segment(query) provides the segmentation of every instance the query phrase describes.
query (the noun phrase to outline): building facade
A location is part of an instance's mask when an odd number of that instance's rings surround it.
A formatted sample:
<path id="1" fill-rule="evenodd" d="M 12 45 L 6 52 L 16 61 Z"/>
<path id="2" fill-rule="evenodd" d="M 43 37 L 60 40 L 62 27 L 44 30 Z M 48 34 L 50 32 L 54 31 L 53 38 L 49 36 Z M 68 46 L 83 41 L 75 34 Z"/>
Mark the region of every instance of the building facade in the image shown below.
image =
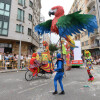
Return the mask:
<path id="1" fill-rule="evenodd" d="M 84 14 L 91 14 L 96 16 L 98 24 L 98 29 L 95 30 L 93 34 L 92 32 L 89 37 L 88 34 L 88 32 L 87 31 L 83 32 L 81 32 L 81 34 L 74 35 L 73 38 L 75 40 L 80 40 L 81 42 L 82 51 L 87 50 L 89 50 L 92 54 L 93 55 L 100 55 L 100 0 L 75 0 L 71 8 L 69 13 L 72 13 L 77 11 L 82 10 L 81 13 Z"/>
<path id="2" fill-rule="evenodd" d="M 34 32 L 34 26 L 40 23 L 40 14 L 41 4 L 41 0 L 0 0 L 0 53 L 1 51 L 5 53 L 7 53 L 6 52 L 18 54 L 19 50 L 19 43 L 21 40 L 21 53 L 24 54 L 30 54 L 34 52 L 37 47 L 38 49 L 39 45 L 39 40 L 38 36 L 36 32 Z"/>

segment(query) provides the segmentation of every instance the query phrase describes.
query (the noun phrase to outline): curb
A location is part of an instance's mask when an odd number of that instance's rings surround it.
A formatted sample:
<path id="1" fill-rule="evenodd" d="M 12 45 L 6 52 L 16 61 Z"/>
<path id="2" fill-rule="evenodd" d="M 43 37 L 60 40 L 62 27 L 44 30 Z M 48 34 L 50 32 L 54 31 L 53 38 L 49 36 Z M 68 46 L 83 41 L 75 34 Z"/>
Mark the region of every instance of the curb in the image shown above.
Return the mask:
<path id="1" fill-rule="evenodd" d="M 26 69 L 17 69 L 19 70 L 15 69 L 13 70 L 4 70 L 0 71 L 0 73 L 14 72 L 23 71 L 26 71 Z"/>

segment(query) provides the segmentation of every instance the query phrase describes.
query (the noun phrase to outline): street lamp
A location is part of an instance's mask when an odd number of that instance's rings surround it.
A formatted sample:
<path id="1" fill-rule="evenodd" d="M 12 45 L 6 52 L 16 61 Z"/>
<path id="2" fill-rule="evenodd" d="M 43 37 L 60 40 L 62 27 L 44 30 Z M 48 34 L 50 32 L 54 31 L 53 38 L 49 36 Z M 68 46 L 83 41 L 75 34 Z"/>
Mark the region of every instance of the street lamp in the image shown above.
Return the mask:
<path id="1" fill-rule="evenodd" d="M 19 46 L 19 51 L 18 62 L 17 69 L 21 68 L 20 67 L 20 63 L 21 51 L 21 40 L 23 32 L 23 27 L 22 23 L 18 25 L 21 25 L 21 34 Z M 24 3 L 23 5 L 23 11 L 26 7 L 27 8 Z M 22 15 L 21 16 L 22 18 Z"/>

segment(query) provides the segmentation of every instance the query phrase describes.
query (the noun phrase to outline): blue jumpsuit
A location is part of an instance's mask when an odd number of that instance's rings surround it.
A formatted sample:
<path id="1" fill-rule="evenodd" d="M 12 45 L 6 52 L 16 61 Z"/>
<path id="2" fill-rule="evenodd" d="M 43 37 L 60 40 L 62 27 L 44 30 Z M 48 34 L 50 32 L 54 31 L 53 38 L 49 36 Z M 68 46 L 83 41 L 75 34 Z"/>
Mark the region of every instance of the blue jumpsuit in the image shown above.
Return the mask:
<path id="1" fill-rule="evenodd" d="M 57 79 L 59 83 L 62 91 L 64 91 L 63 87 L 62 80 L 64 73 L 62 70 L 63 68 L 63 61 L 58 59 L 61 58 L 61 54 L 57 54 L 57 57 L 58 61 L 56 62 L 57 66 L 57 69 L 54 69 L 54 71 L 58 71 L 57 72 L 54 79 L 54 83 L 55 91 L 57 91 Z"/>

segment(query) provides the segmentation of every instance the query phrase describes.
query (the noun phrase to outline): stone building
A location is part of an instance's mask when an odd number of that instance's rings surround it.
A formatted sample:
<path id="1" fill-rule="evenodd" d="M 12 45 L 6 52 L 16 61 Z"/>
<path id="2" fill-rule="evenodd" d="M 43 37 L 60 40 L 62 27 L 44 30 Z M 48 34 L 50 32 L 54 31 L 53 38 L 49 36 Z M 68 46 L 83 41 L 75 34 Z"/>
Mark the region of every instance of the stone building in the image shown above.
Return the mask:
<path id="1" fill-rule="evenodd" d="M 21 53 L 24 54 L 30 54 L 34 52 L 39 46 L 39 40 L 38 35 L 35 31 L 34 33 L 34 26 L 40 23 L 40 14 L 41 4 L 41 0 L 0 0 L 0 52 L 2 52 L 6 53 L 6 52 L 18 54 L 19 50 L 19 44 L 21 40 Z"/>
<path id="2" fill-rule="evenodd" d="M 100 55 L 100 0 L 75 0 L 71 8 L 69 13 L 72 13 L 76 11 L 82 10 L 82 12 L 80 13 L 85 14 L 91 14 L 96 16 L 98 23 L 98 30 L 97 28 L 93 34 L 91 32 L 90 36 L 88 36 L 88 32 L 87 31 L 83 32 L 80 34 L 74 35 L 74 40 L 80 40 L 81 41 L 82 51 L 87 50 L 89 50 L 92 54 L 93 55 Z"/>

